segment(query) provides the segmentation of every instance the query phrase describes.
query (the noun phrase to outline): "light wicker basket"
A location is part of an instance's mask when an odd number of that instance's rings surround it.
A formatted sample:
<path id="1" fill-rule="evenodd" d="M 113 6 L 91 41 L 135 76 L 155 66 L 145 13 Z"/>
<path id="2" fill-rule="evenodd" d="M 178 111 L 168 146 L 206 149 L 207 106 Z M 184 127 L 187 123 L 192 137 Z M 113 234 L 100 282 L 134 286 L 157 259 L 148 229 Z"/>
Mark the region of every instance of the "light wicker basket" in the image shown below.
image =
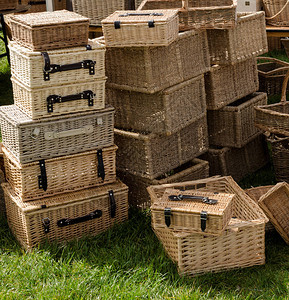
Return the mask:
<path id="1" fill-rule="evenodd" d="M 186 181 L 200 179 L 209 177 L 209 166 L 208 162 L 197 158 L 187 163 L 165 174 L 152 180 L 132 173 L 128 171 L 124 170 L 117 169 L 117 175 L 129 188 L 129 202 L 130 206 L 136 207 L 142 209 L 146 209 L 150 207 L 151 203 L 149 195 L 147 191 L 147 187 L 152 185 L 181 182 Z"/>
<path id="2" fill-rule="evenodd" d="M 93 111 L 105 108 L 105 86 L 106 78 L 101 79 L 88 82 L 77 83 L 71 84 L 32 89 L 24 85 L 14 78 L 11 78 L 13 90 L 14 103 L 26 114 L 33 120 L 54 116 L 86 111 Z"/>
<path id="3" fill-rule="evenodd" d="M 201 157 L 209 162 L 211 176 L 216 175 L 230 175 L 237 181 L 241 180 L 242 178 L 251 173 L 253 173 L 265 165 L 269 160 L 268 150 L 265 142 L 262 135 L 260 135 L 241 148 L 215 147 L 211 146 L 207 153 Z"/>
<path id="4" fill-rule="evenodd" d="M 102 28 L 105 40 L 106 47 L 122 47 L 163 46 L 167 46 L 173 42 L 178 36 L 178 10 L 162 10 L 154 11 L 148 10 L 150 11 L 139 11 L 135 12 L 131 11 L 117 11 L 102 21 Z"/>
<path id="5" fill-rule="evenodd" d="M 0 0 L 0 11 L 7 10 L 15 9 L 17 5 L 17 0 Z"/>
<path id="6" fill-rule="evenodd" d="M 169 136 L 162 136 L 151 133 L 152 134 L 143 134 L 115 129 L 115 142 L 118 147 L 117 158 L 117 167 L 123 170 L 127 170 L 143 177 L 153 179 L 189 161 L 207 151 L 208 147 L 207 125 L 206 116 L 205 114 L 204 116 L 177 132 Z"/>
<path id="7" fill-rule="evenodd" d="M 69 47 L 84 46 L 88 44 L 88 35 L 89 19 L 72 12 L 64 10 L 59 11 L 34 13 L 30 14 L 19 14 L 10 16 L 10 21 L 13 38 L 13 40 L 17 42 L 21 45 L 35 51 L 44 51 Z"/>
<path id="8" fill-rule="evenodd" d="M 206 36 L 206 32 L 187 31 L 179 34 L 177 40 L 166 47 L 146 47 L 124 48 L 107 48 L 106 55 L 106 70 L 108 78 L 108 83 L 115 84 L 115 88 L 126 89 L 138 92 L 151 93 L 157 92 L 174 85 L 202 74 L 208 71 L 210 66 L 208 48 Z"/>
<path id="9" fill-rule="evenodd" d="M 101 185 L 114 182 L 116 178 L 115 159 L 117 146 L 113 146 L 102 149 L 56 158 L 25 164 L 19 164 L 12 154 L 8 150 L 3 147 L 6 178 L 16 192 L 23 201 L 27 201 L 51 196 Z"/>
<path id="10" fill-rule="evenodd" d="M 47 72 L 43 70 L 46 68 L 44 57 L 40 52 L 32 51 L 12 41 L 9 44 L 11 60 L 11 74 L 23 84 L 31 88 L 40 88 L 49 87 L 57 85 L 85 82 L 90 82 L 96 79 L 103 78 L 105 77 L 105 46 L 100 43 L 96 40 L 88 40 L 88 46 L 81 47 L 67 48 L 56 50 L 52 50 L 47 52 L 50 63 L 47 67 Z M 77 69 L 74 67 L 77 63 Z"/>
<path id="11" fill-rule="evenodd" d="M 232 29 L 222 30 L 207 30 L 209 48 L 212 64 L 230 64 L 240 62 L 259 55 L 268 52 L 268 48 L 264 12 L 257 12 L 255 13 L 248 13 L 238 14 L 238 22 L 236 27 Z"/>
<path id="12" fill-rule="evenodd" d="M 210 110 L 217 110 L 227 105 L 252 93 L 257 91 L 259 86 L 258 81 L 258 76 L 256 60 L 254 58 L 232 65 L 221 66 L 217 65 L 212 66 L 210 72 L 207 73 L 205 77 L 206 90 L 207 102 L 207 108 Z"/>
<path id="13" fill-rule="evenodd" d="M 46 241 L 56 241 L 62 243 L 75 239 L 79 239 L 88 236 L 94 236 L 105 231 L 114 225 L 125 221 L 128 217 L 128 212 L 127 187 L 119 181 L 115 183 L 107 185 L 102 187 L 86 189 L 81 191 L 68 193 L 58 196 L 23 203 L 8 184 L 3 184 L 3 188 L 5 192 L 5 199 L 7 207 L 7 218 L 9 227 L 21 246 L 28 250 L 37 246 Z"/>
<path id="14" fill-rule="evenodd" d="M 27 163 L 36 161 L 79 153 L 111 146 L 114 144 L 114 134 L 113 130 L 114 126 L 114 109 L 110 106 L 96 112 L 76 113 L 67 118 L 67 116 L 62 116 L 44 119 L 43 121 L 34 121 L 30 118 L 14 105 L 0 107 L 1 125 L 2 140 L 4 145 L 20 163 Z"/>
<path id="15" fill-rule="evenodd" d="M 267 104 L 267 93 L 255 93 L 240 99 L 218 110 L 208 110 L 208 123 L 209 141 L 210 145 L 213 145 L 227 147 L 235 147 L 240 148 L 244 146 L 259 134 L 259 130 L 254 125 L 254 107 Z"/>
<path id="16" fill-rule="evenodd" d="M 134 130 L 140 132 L 151 132 L 159 134 L 171 134 L 185 127 L 205 113 L 206 113 L 206 104 L 205 91 L 204 76 L 200 75 L 190 80 L 186 81 L 154 94 L 147 94 L 111 88 L 109 83 L 106 87 L 106 99 L 112 106 L 116 108 L 115 121 L 115 127 L 127 130 Z"/>
<path id="17" fill-rule="evenodd" d="M 263 0 L 263 3 L 266 14 L 266 22 L 271 25 L 278 26 L 289 26 L 289 2 L 286 0 Z"/>
<path id="18" fill-rule="evenodd" d="M 101 26 L 101 21 L 111 14 L 118 10 L 120 10 L 129 9 L 128 2 L 127 0 L 76 0 L 72 0 L 72 5 L 73 11 L 89 18 L 90 20 L 90 24 L 96 26 Z"/>

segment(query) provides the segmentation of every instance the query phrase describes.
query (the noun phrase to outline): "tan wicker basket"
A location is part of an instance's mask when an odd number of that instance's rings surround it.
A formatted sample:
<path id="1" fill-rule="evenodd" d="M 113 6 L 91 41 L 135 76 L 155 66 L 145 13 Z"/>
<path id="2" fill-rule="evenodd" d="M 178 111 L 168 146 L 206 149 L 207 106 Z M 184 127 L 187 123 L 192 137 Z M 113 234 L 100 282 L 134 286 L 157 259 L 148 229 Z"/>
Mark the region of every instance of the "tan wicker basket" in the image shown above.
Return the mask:
<path id="1" fill-rule="evenodd" d="M 160 10 L 158 11 L 140 11 L 136 12 L 130 11 L 117 11 L 102 21 L 102 28 L 105 40 L 106 47 L 118 47 L 167 46 L 173 42 L 178 36 L 178 10 Z"/>
<path id="2" fill-rule="evenodd" d="M 116 108 L 115 121 L 115 127 L 127 130 L 134 130 L 140 132 L 151 132 L 159 134 L 171 134 L 182 129 L 198 118 L 206 112 L 206 104 L 205 91 L 204 76 L 202 75 L 176 85 L 157 93 L 151 94 L 140 93 L 131 91 L 111 88 L 107 83 L 106 92 L 106 99 L 112 106 Z"/>
<path id="3" fill-rule="evenodd" d="M 119 181 L 102 187 L 86 189 L 81 191 L 68 193 L 58 196 L 23 203 L 8 184 L 3 184 L 3 188 L 5 192 L 5 199 L 7 207 L 7 217 L 9 226 L 14 235 L 19 242 L 21 246 L 28 250 L 46 241 L 56 241 L 62 243 L 69 240 L 78 239 L 88 236 L 94 236 L 110 228 L 115 224 L 123 222 L 128 219 L 128 204 L 127 195 L 128 191 L 125 185 Z"/>
<path id="4" fill-rule="evenodd" d="M 209 177 L 209 166 L 208 162 L 197 158 L 187 163 L 155 179 L 151 180 L 141 176 L 132 173 L 128 171 L 124 170 L 117 169 L 117 175 L 129 188 L 129 205 L 142 209 L 146 209 L 150 207 L 151 203 L 149 195 L 147 191 L 147 186 L 153 185 L 171 183 L 200 179 Z"/>
<path id="5" fill-rule="evenodd" d="M 216 65 L 212 66 L 210 71 L 206 74 L 205 78 L 207 101 L 207 108 L 210 110 L 216 110 L 221 108 L 258 90 L 259 85 L 258 82 L 258 76 L 256 60 L 254 58 L 238 63 L 234 65 L 230 65 L 222 66 Z"/>
<path id="6" fill-rule="evenodd" d="M 27 201 L 51 196 L 101 185 L 114 182 L 116 179 L 115 158 L 117 147 L 113 146 L 102 149 L 66 156 L 59 157 L 21 165 L 8 150 L 3 147 L 5 168 L 7 181 L 9 182 L 15 191 L 23 201 Z"/>
<path id="7" fill-rule="evenodd" d="M 49 118 L 39 121 L 33 121 L 17 107 L 14 105 L 0 107 L 1 125 L 2 140 L 4 145 L 21 164 L 25 163 L 74 154 L 92 150 L 100 149 L 114 145 L 113 131 L 114 125 L 113 119 L 114 109 L 110 106 L 96 112 L 77 113 L 72 115 L 68 118 L 64 116 Z"/>
<path id="8" fill-rule="evenodd" d="M 225 30 L 207 30 L 209 48 L 212 64 L 230 64 L 240 62 L 259 55 L 268 52 L 266 29 L 264 12 L 258 12 L 254 13 L 248 13 L 238 14 L 238 22 L 236 28 Z"/>
<path id="9" fill-rule="evenodd" d="M 271 25 L 278 26 L 289 26 L 289 1 L 285 0 L 263 0 L 264 7 L 266 14 L 266 22 Z"/>
<path id="10" fill-rule="evenodd" d="M 89 19 L 81 16 L 75 13 L 64 10 L 52 12 L 44 12 L 29 14 L 23 14 L 13 15 L 10 17 L 10 21 L 13 39 L 21 45 L 35 51 L 44 51 L 69 47 L 84 46 L 88 44 L 88 33 Z"/>
<path id="11" fill-rule="evenodd" d="M 6 209 L 4 196 L 4 192 L 2 187 L 1 184 L 6 182 L 4 173 L 1 168 L 0 171 L 0 217 L 6 216 Z"/>
<path id="12" fill-rule="evenodd" d="M 0 11 L 6 10 L 15 9 L 17 5 L 17 0 L 0 0 Z"/>
<path id="13" fill-rule="evenodd" d="M 106 78 L 86 82 L 40 88 L 35 88 L 31 89 L 24 85 L 14 78 L 11 78 L 12 82 L 13 90 L 14 103 L 32 119 L 34 120 L 48 117 L 86 111 L 93 111 L 105 108 L 105 86 Z"/>
<path id="14" fill-rule="evenodd" d="M 242 178 L 251 173 L 253 173 L 265 165 L 269 160 L 268 150 L 265 142 L 262 135 L 260 135 L 241 148 L 215 147 L 211 146 L 209 150 L 206 154 L 202 156 L 202 159 L 207 160 L 209 163 L 211 176 L 216 175 L 230 175 L 237 181 L 241 180 Z"/>
<path id="15" fill-rule="evenodd" d="M 205 114 L 204 116 L 184 128 L 178 132 L 168 136 L 162 136 L 154 134 L 143 134 L 115 129 L 115 143 L 119 148 L 117 154 L 117 167 L 123 170 L 127 170 L 141 176 L 151 179 L 153 179 L 189 161 L 207 151 L 208 147 L 207 125 L 206 116 Z"/>
<path id="16" fill-rule="evenodd" d="M 47 56 L 48 64 L 46 64 L 43 55 L 39 52 L 32 51 L 12 41 L 9 44 L 11 60 L 11 74 L 23 84 L 31 88 L 40 88 L 49 87 L 57 85 L 68 84 L 83 82 L 90 82 L 96 79 L 103 78 L 105 77 L 105 46 L 95 40 L 89 40 L 88 45 L 84 47 L 64 48 L 64 49 L 48 51 Z M 44 71 L 45 68 L 48 72 Z"/>
<path id="17" fill-rule="evenodd" d="M 244 146 L 259 134 L 259 130 L 254 125 L 254 107 L 267 104 L 267 93 L 255 93 L 240 99 L 218 110 L 208 110 L 208 121 L 209 141 L 210 145 L 214 145 L 226 147 L 235 147 L 240 148 Z"/>
<path id="18" fill-rule="evenodd" d="M 287 244 L 289 244 L 289 187 L 288 183 L 282 182 L 284 183 L 279 183 L 268 191 L 265 195 L 261 196 L 258 202 L 260 206 L 264 211 L 271 222 Z"/>
<path id="19" fill-rule="evenodd" d="M 167 188 L 161 198 L 155 199 L 151 207 L 152 221 L 152 226 L 154 229 L 167 228 L 181 232 L 200 233 L 203 235 L 211 235 L 220 236 L 227 226 L 231 218 L 233 212 L 232 209 L 235 195 L 231 194 L 207 192 L 195 191 L 181 191 L 177 189 Z"/>
<path id="20" fill-rule="evenodd" d="M 187 31 L 189 32 L 179 33 L 177 40 L 166 47 L 147 47 L 125 48 L 107 48 L 106 55 L 106 70 L 109 83 L 115 84 L 115 88 L 119 88 L 126 89 L 138 92 L 151 93 L 157 92 L 202 74 L 208 71 L 210 66 L 208 48 L 206 36 L 206 32 Z"/>

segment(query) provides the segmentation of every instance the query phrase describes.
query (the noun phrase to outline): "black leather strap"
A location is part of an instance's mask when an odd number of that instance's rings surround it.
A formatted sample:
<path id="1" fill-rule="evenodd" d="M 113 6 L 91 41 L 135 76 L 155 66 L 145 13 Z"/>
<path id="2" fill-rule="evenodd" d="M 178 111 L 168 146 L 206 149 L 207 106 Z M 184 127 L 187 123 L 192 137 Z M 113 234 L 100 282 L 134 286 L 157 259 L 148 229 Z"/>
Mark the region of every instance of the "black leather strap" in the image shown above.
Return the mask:
<path id="1" fill-rule="evenodd" d="M 206 228 L 207 216 L 207 211 L 202 211 L 201 214 L 201 230 L 204 232 Z"/>
<path id="2" fill-rule="evenodd" d="M 119 15 L 119 17 L 135 16 L 162 16 L 165 14 L 161 13 L 152 12 L 150 13 L 145 13 L 137 12 L 135 13 L 127 13 Z"/>
<path id="3" fill-rule="evenodd" d="M 168 226 L 166 227 L 170 227 L 171 221 L 171 217 L 172 213 L 171 212 L 171 208 L 165 208 L 164 211 L 165 220 L 165 224 Z"/>
<path id="4" fill-rule="evenodd" d="M 114 197 L 114 193 L 113 190 L 111 190 L 107 193 L 109 193 L 110 207 L 110 214 L 111 218 L 114 218 L 116 215 L 116 202 Z"/>
<path id="5" fill-rule="evenodd" d="M 114 24 L 115 29 L 120 29 L 120 21 L 115 21 Z"/>
<path id="6" fill-rule="evenodd" d="M 98 165 L 98 177 L 101 177 L 103 181 L 105 177 L 105 172 L 103 160 L 103 154 L 101 149 L 97 151 Z"/>
<path id="7" fill-rule="evenodd" d="M 102 211 L 100 210 L 95 210 L 87 215 L 80 217 L 72 219 L 66 218 L 57 221 L 57 226 L 59 227 L 63 227 L 75 224 L 84 222 L 98 218 L 100 218 L 102 215 Z"/>
<path id="8" fill-rule="evenodd" d="M 45 192 L 47 189 L 47 178 L 45 164 L 45 160 L 40 160 L 39 163 L 41 175 L 38 176 L 38 179 L 39 189 L 43 189 Z"/>
<path id="9" fill-rule="evenodd" d="M 151 28 L 155 27 L 154 20 L 150 20 L 152 21 L 148 21 L 148 27 Z"/>
<path id="10" fill-rule="evenodd" d="M 28 5 L 41 5 L 46 4 L 46 1 L 45 0 L 43 1 L 30 1 L 29 0 Z"/>
<path id="11" fill-rule="evenodd" d="M 50 222 L 49 218 L 45 218 L 43 219 L 42 220 L 42 224 L 44 228 L 44 233 L 46 234 L 50 232 Z"/>

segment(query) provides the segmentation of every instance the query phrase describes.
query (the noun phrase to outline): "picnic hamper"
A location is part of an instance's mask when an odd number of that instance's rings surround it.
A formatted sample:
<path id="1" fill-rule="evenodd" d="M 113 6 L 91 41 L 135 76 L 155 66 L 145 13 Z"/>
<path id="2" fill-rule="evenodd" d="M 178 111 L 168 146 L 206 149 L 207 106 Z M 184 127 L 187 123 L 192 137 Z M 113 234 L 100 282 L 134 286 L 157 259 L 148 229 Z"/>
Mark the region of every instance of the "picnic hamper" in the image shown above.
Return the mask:
<path id="1" fill-rule="evenodd" d="M 150 207 L 151 203 L 149 195 L 147 191 L 147 187 L 151 185 L 163 184 L 170 183 L 180 182 L 205 178 L 209 177 L 209 165 L 207 161 L 202 160 L 198 158 L 196 158 L 160 176 L 155 179 L 150 179 L 137 175 L 126 170 L 117 169 L 117 175 L 129 188 L 129 192 L 128 197 L 130 205 L 142 209 L 146 209 Z"/>
<path id="2" fill-rule="evenodd" d="M 206 113 L 206 104 L 205 91 L 204 76 L 201 75 L 189 80 L 173 86 L 162 91 L 152 94 L 140 93 L 127 90 L 122 90 L 114 88 L 108 83 L 106 87 L 106 99 L 112 106 L 116 108 L 115 119 L 115 127 L 130 130 L 134 130 L 140 132 L 151 132 L 159 134 L 171 134 L 185 127 L 205 113 Z"/>
<path id="3" fill-rule="evenodd" d="M 87 45 L 79 47 L 66 48 L 55 50 L 46 51 L 45 53 L 37 51 L 33 51 L 20 45 L 12 40 L 9 44 L 9 47 L 11 59 L 11 72 L 13 77 L 28 87 L 33 88 L 48 87 L 58 85 L 92 81 L 96 79 L 105 77 L 105 46 L 95 39 L 88 41 Z"/>
<path id="4" fill-rule="evenodd" d="M 219 65 L 213 65 L 210 70 L 205 76 L 206 93 L 207 101 L 207 108 L 210 110 L 217 110 L 227 105 L 252 93 L 257 91 L 259 86 L 258 81 L 258 77 L 256 60 L 252 58 L 245 61 L 232 65 L 221 66 Z"/>
<path id="5" fill-rule="evenodd" d="M 124 170 L 128 170 L 138 175 L 151 179 L 155 178 L 189 161 L 207 151 L 208 147 L 208 141 L 206 115 L 203 115 L 202 117 L 179 131 L 169 136 L 163 136 L 152 133 L 148 134 L 144 134 L 116 129 L 115 130 L 115 142 L 118 147 L 117 156 L 117 168 Z"/>
<path id="6" fill-rule="evenodd" d="M 151 207 L 152 223 L 152 227 L 155 229 L 160 228 L 164 229 L 167 228 L 181 232 L 198 233 L 204 235 L 211 235 L 220 236 L 227 226 L 231 218 L 233 212 L 232 210 L 234 198 L 234 194 L 219 193 L 195 191 L 182 191 L 178 189 L 173 189 L 167 188 L 161 198 L 155 199 Z"/>
<path id="7" fill-rule="evenodd" d="M 210 66 L 208 48 L 206 36 L 206 32 L 187 31 L 179 34 L 177 39 L 167 47 L 139 47 L 117 48 L 114 47 L 106 49 L 106 74 L 108 78 L 108 83 L 114 84 L 116 88 L 123 89 L 127 89 L 138 92 L 150 93 L 154 93 L 202 74 L 208 71 Z"/>
<path id="8" fill-rule="evenodd" d="M 289 221 L 288 217 L 289 207 L 289 187 L 288 183 L 282 182 L 284 183 L 279 183 L 275 186 L 270 189 L 267 193 L 260 198 L 258 202 L 260 206 L 264 211 L 271 222 L 287 244 L 289 244 L 289 226 L 288 228 Z"/>
<path id="9" fill-rule="evenodd" d="M 35 247 L 40 243 L 47 241 L 52 241 L 63 242 L 81 238 L 88 236 L 94 236 L 107 230 L 115 224 L 125 221 L 128 217 L 127 187 L 119 181 L 100 187 L 87 189 L 80 191 L 68 193 L 44 199 L 27 202 L 22 202 L 20 198 L 15 193 L 9 184 L 2 184 L 5 194 L 5 200 L 7 208 L 7 218 L 9 227 L 21 246 L 28 250 Z"/>
<path id="10" fill-rule="evenodd" d="M 211 58 L 211 64 L 231 64 L 240 62 L 259 55 L 268 52 L 267 38 L 266 31 L 264 12 L 257 12 L 255 13 L 242 13 L 238 14 L 238 19 L 237 24 L 233 29 L 219 30 L 208 30 L 207 32 L 209 49 Z"/>
<path id="11" fill-rule="evenodd" d="M 0 0 L 0 11 L 4 10 L 15 9 L 17 5 L 17 0 Z"/>
<path id="12" fill-rule="evenodd" d="M 14 105 L 0 106 L 1 126 L 2 140 L 4 145 L 21 164 L 46 159 L 69 155 L 111 146 L 114 144 L 113 134 L 114 122 L 114 109 L 110 106 L 105 107 L 107 108 L 94 112 L 78 113 L 71 115 L 68 119 L 66 115 L 44 119 L 40 121 L 34 121 L 30 118 Z"/>
<path id="13" fill-rule="evenodd" d="M 44 51 L 63 48 L 81 46 L 87 45 L 88 41 L 88 33 L 89 19 L 72 12 L 64 10 L 49 12 L 43 12 L 27 14 L 19 14 L 10 16 L 10 21 L 13 38 L 13 40 L 23 46 L 35 51 Z"/>
<path id="14" fill-rule="evenodd" d="M 210 145 L 214 145 L 226 147 L 233 147 L 240 148 L 244 146 L 258 135 L 259 135 L 259 130 L 254 125 L 254 106 L 267 105 L 267 94 L 263 93 L 257 92 L 240 99 L 218 110 L 208 110 L 208 121 L 209 141 Z"/>
<path id="15" fill-rule="evenodd" d="M 8 150 L 3 147 L 6 178 L 22 201 L 27 201 L 51 196 L 59 194 L 88 188 L 114 182 L 116 178 L 115 162 L 116 146 L 112 146 L 106 148 L 84 152 L 76 154 L 43 160 L 39 160 L 39 162 L 35 162 L 24 164 L 20 164 Z"/>
<path id="16" fill-rule="evenodd" d="M 54 116 L 65 114 L 87 111 L 94 111 L 98 109 L 103 109 L 105 106 L 105 86 L 106 78 L 101 78 L 93 81 L 70 84 L 58 85 L 41 88 L 30 88 L 24 85 L 15 78 L 11 78 L 12 83 L 14 102 L 20 109 L 32 119 L 37 119 Z"/>
<path id="17" fill-rule="evenodd" d="M 264 9 L 266 13 L 266 22 L 271 25 L 276 26 L 288 26 L 289 24 L 289 17 L 288 19 L 289 12 L 289 8 L 288 1 L 286 0 L 263 0 Z"/>

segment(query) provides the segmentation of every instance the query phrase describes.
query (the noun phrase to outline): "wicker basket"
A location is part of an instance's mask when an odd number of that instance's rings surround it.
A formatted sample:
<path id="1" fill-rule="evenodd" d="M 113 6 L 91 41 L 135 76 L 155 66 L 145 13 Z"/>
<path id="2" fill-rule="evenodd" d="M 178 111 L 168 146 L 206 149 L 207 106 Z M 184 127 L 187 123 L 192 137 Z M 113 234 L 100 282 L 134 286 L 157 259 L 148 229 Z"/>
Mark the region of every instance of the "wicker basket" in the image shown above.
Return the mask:
<path id="1" fill-rule="evenodd" d="M 209 162 L 211 176 L 216 175 L 230 175 L 237 181 L 241 180 L 242 178 L 251 173 L 253 173 L 265 165 L 269 160 L 268 150 L 265 142 L 262 135 L 260 135 L 241 148 L 215 147 L 211 147 L 207 153 L 201 158 Z"/>
<path id="2" fill-rule="evenodd" d="M 236 28 L 225 30 L 207 30 L 209 48 L 212 64 L 230 64 L 240 62 L 259 55 L 268 52 L 266 29 L 264 12 L 255 12 L 257 13 L 242 14 L 238 14 L 238 22 Z"/>
<path id="3" fill-rule="evenodd" d="M 68 1 L 65 0 L 54 0 L 54 10 L 62 10 L 67 8 L 66 2 Z"/>
<path id="4" fill-rule="evenodd" d="M 151 203 L 149 195 L 147 191 L 147 187 L 151 185 L 163 184 L 170 183 L 180 182 L 205 178 L 209 177 L 209 165 L 206 161 L 196 158 L 181 166 L 155 179 L 151 180 L 141 176 L 125 171 L 117 170 L 117 175 L 129 188 L 129 205 L 142 209 L 146 209 L 150 207 Z"/>
<path id="5" fill-rule="evenodd" d="M 140 5 L 141 5 L 142 1 L 143 0 L 135 0 L 135 9 L 137 10 Z"/>
<path id="6" fill-rule="evenodd" d="M 13 39 L 21 45 L 35 51 L 44 51 L 69 47 L 84 46 L 88 44 L 88 33 L 89 19 L 81 16 L 75 13 L 64 10 L 51 12 L 44 12 L 29 14 L 19 14 L 11 16 L 10 20 Z"/>
<path id="7" fill-rule="evenodd" d="M 66 48 L 58 50 L 54 50 L 47 52 L 47 58 L 51 62 L 47 66 L 47 72 L 43 70 L 46 68 L 44 57 L 40 52 L 35 52 L 21 46 L 15 42 L 11 41 L 9 45 L 11 60 L 11 70 L 13 77 L 17 78 L 21 83 L 31 88 L 41 88 L 64 84 L 69 84 L 83 82 L 90 82 L 96 79 L 103 78 L 105 77 L 105 46 L 95 40 L 89 40 L 88 44 L 89 46 L 82 47 Z M 74 67 L 77 63 L 77 69 Z"/>
<path id="8" fill-rule="evenodd" d="M 151 132 L 159 134 L 171 134 L 182 129 L 198 118 L 206 112 L 206 104 L 205 91 L 204 76 L 202 75 L 194 78 L 157 93 L 151 94 L 147 94 L 111 88 L 107 83 L 106 96 L 107 101 L 116 109 L 115 127 L 127 130 L 134 130 L 140 132 Z"/>
<path id="9" fill-rule="evenodd" d="M 113 120 L 114 109 L 109 106 L 105 109 L 94 112 L 72 114 L 68 119 L 67 116 L 54 117 L 40 121 L 33 121 L 25 114 L 14 105 L 0 107 L 1 125 L 2 140 L 4 145 L 20 163 L 27 163 L 36 161 L 79 153 L 111 146 L 114 144 L 113 131 L 114 124 Z"/>
<path id="10" fill-rule="evenodd" d="M 254 107 L 267 104 L 267 93 L 253 93 L 253 94 L 238 100 L 218 110 L 208 110 L 208 121 L 209 141 L 210 145 L 215 145 L 225 147 L 235 147 L 240 148 L 244 146 L 259 134 L 259 130 L 254 125 Z"/>
<path id="11" fill-rule="evenodd" d="M 168 136 L 162 136 L 154 134 L 143 134 L 115 129 L 115 142 L 119 148 L 117 154 L 117 167 L 123 170 L 127 170 L 141 176 L 151 179 L 153 179 L 189 161 L 207 151 L 208 147 L 208 141 L 206 115 L 204 116 L 184 128 L 178 132 Z"/>
<path id="12" fill-rule="evenodd" d="M 6 10 L 15 9 L 17 5 L 17 0 L 0 0 L 0 11 Z"/>
<path id="13" fill-rule="evenodd" d="M 94 236 L 106 230 L 115 224 L 127 220 L 128 216 L 128 204 L 127 195 L 128 191 L 126 186 L 119 181 L 102 187 L 86 189 L 81 191 L 68 193 L 58 196 L 23 203 L 8 184 L 3 184 L 3 188 L 5 192 L 5 198 L 7 209 L 7 216 L 9 227 L 21 245 L 26 249 L 30 249 L 45 241 L 57 241 L 62 243 L 70 240 L 82 238 L 86 236 Z"/>
<path id="14" fill-rule="evenodd" d="M 115 162 L 116 146 L 112 146 L 101 150 L 97 150 L 66 156 L 59 157 L 21 165 L 8 150 L 3 147 L 5 168 L 7 181 L 9 182 L 17 194 L 21 197 L 22 201 L 27 201 L 51 196 L 101 185 L 114 182 L 116 178 Z"/>
<path id="15" fill-rule="evenodd" d="M 105 86 L 106 78 L 99 79 L 94 81 L 71 84 L 47 87 L 43 88 L 35 88 L 31 89 L 24 85 L 14 78 L 11 77 L 13 89 L 14 103 L 33 120 L 54 116 L 86 111 L 93 111 L 105 108 Z"/>
<path id="16" fill-rule="evenodd" d="M 207 101 L 207 108 L 210 110 L 216 110 L 221 108 L 258 90 L 258 76 L 256 60 L 254 58 L 243 62 L 238 63 L 234 65 L 221 66 L 217 65 L 212 66 L 210 71 L 206 74 L 205 78 Z"/>
<path id="17" fill-rule="evenodd" d="M 27 12 L 28 13 L 45 12 L 47 8 L 46 7 L 46 0 L 18 0 L 19 5 L 28 6 L 29 4 L 29 8 Z"/>
<path id="18" fill-rule="evenodd" d="M 264 7 L 266 14 L 266 22 L 271 25 L 278 26 L 289 26 L 289 2 L 286 0 L 263 0 Z"/>
<path id="19" fill-rule="evenodd" d="M 201 32 L 189 31 L 190 32 L 179 33 L 178 39 L 170 45 L 166 47 L 146 47 L 124 48 L 107 48 L 106 55 L 106 70 L 108 78 L 108 82 L 114 84 L 116 88 L 126 89 L 138 92 L 151 93 L 157 92 L 202 74 L 208 71 L 210 66 L 208 48 L 205 31 Z"/>
<path id="20" fill-rule="evenodd" d="M 286 52 L 288 59 L 289 57 L 289 39 L 287 38 L 283 39 L 281 39 L 282 44 Z"/>
<path id="21" fill-rule="evenodd" d="M 4 173 L 1 168 L 0 170 L 0 217 L 2 217 L 6 216 L 6 209 L 4 197 L 4 192 L 2 187 L 1 184 L 5 182 L 5 180 L 6 182 Z"/>
<path id="22" fill-rule="evenodd" d="M 73 11 L 89 18 L 90 20 L 90 24 L 93 25 L 97 26 L 101 26 L 101 21 L 116 11 L 119 10 L 129 9 L 128 2 L 127 0 L 76 0 L 72 0 L 72 3 Z"/>

